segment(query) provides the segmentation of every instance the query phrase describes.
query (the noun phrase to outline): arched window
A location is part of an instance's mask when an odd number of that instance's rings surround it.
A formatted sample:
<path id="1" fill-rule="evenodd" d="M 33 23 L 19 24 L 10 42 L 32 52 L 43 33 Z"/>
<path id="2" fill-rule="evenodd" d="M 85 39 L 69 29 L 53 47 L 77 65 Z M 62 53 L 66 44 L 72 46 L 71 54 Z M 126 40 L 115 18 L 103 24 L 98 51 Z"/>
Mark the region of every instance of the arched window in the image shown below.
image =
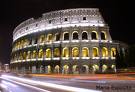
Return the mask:
<path id="1" fill-rule="evenodd" d="M 111 57 L 115 57 L 116 55 L 116 49 L 115 48 L 111 48 Z"/>
<path id="2" fill-rule="evenodd" d="M 48 74 L 52 72 L 51 67 L 49 64 L 47 67 L 47 72 Z"/>
<path id="3" fill-rule="evenodd" d="M 57 33 L 55 35 L 55 41 L 59 41 L 60 39 L 60 35 L 61 34 Z"/>
<path id="4" fill-rule="evenodd" d="M 93 72 L 95 72 L 99 70 L 99 66 L 95 64 L 91 67 L 93 68 Z"/>
<path id="5" fill-rule="evenodd" d="M 23 54 L 23 59 L 26 60 L 26 57 L 27 55 L 25 51 Z"/>
<path id="6" fill-rule="evenodd" d="M 78 32 L 73 32 L 72 37 L 73 40 L 78 40 Z"/>
<path id="7" fill-rule="evenodd" d="M 19 40 L 18 45 L 18 49 L 21 48 L 21 42 Z"/>
<path id="8" fill-rule="evenodd" d="M 28 51 L 27 54 L 27 59 L 30 59 L 31 57 L 31 51 Z"/>
<path id="9" fill-rule="evenodd" d="M 51 49 L 46 49 L 46 58 L 51 58 Z"/>
<path id="10" fill-rule="evenodd" d="M 40 49 L 38 54 L 38 58 L 43 58 L 43 49 Z"/>
<path id="11" fill-rule="evenodd" d="M 106 34 L 103 30 L 101 33 L 101 40 L 106 40 Z"/>
<path id="12" fill-rule="evenodd" d="M 69 33 L 68 32 L 64 32 L 64 38 L 63 36 L 64 40 L 69 40 Z"/>
<path id="13" fill-rule="evenodd" d="M 45 38 L 44 34 L 43 36 L 42 34 L 39 38 L 39 43 L 43 43 Z"/>
<path id="14" fill-rule="evenodd" d="M 19 60 L 23 60 L 23 55 L 24 54 L 20 53 L 19 58 Z"/>
<path id="15" fill-rule="evenodd" d="M 92 39 L 93 40 L 97 40 L 98 39 L 97 32 L 96 31 L 92 31 L 91 35 Z"/>
<path id="16" fill-rule="evenodd" d="M 37 55 L 36 49 L 35 51 L 34 49 L 32 56 L 33 59 L 35 59 Z"/>
<path id="17" fill-rule="evenodd" d="M 93 57 L 98 57 L 99 53 L 98 55 L 98 48 L 97 47 L 93 47 Z"/>
<path id="18" fill-rule="evenodd" d="M 24 40 L 21 40 L 21 48 L 25 47 L 24 46 Z"/>
<path id="19" fill-rule="evenodd" d="M 82 40 L 87 40 L 88 39 L 88 35 L 87 32 L 83 32 L 82 35 Z"/>
<path id="20" fill-rule="evenodd" d="M 54 57 L 60 57 L 60 52 L 59 48 L 55 48 L 54 51 Z"/>
<path id="21" fill-rule="evenodd" d="M 72 50 L 72 57 L 79 57 L 79 49 L 76 47 L 75 46 Z"/>
<path id="22" fill-rule="evenodd" d="M 89 49 L 87 47 L 83 47 L 82 52 L 82 57 L 88 57 L 89 55 Z"/>
<path id="23" fill-rule="evenodd" d="M 108 49 L 105 47 L 103 47 L 102 50 L 102 56 L 104 57 L 108 57 Z"/>
<path id="24" fill-rule="evenodd" d="M 50 42 L 51 42 L 53 37 L 52 34 L 48 34 L 47 37 L 47 41 Z"/>
<path id="25" fill-rule="evenodd" d="M 34 38 L 34 44 L 37 44 L 38 40 L 37 38 L 38 37 Z"/>
<path id="26" fill-rule="evenodd" d="M 24 42 L 24 46 L 30 45 L 29 44 L 29 43 L 28 39 L 25 39 Z"/>
<path id="27" fill-rule="evenodd" d="M 62 56 L 65 57 L 69 57 L 69 50 L 66 46 L 64 49 L 63 47 Z"/>
<path id="28" fill-rule="evenodd" d="M 32 45 L 32 38 L 30 38 L 29 41 L 29 45 Z"/>
<path id="29" fill-rule="evenodd" d="M 104 64 L 102 67 L 102 72 L 106 72 L 107 68 L 108 68 L 107 65 Z"/>
<path id="30" fill-rule="evenodd" d="M 88 74 L 89 73 L 89 69 L 88 65 L 84 65 L 81 67 L 82 73 Z"/>
<path id="31" fill-rule="evenodd" d="M 60 68 L 59 65 L 56 65 L 54 71 L 55 73 L 59 73 L 60 72 Z"/>
<path id="32" fill-rule="evenodd" d="M 68 74 L 69 72 L 69 66 L 68 65 L 64 65 L 63 68 L 63 72 L 64 74 Z"/>

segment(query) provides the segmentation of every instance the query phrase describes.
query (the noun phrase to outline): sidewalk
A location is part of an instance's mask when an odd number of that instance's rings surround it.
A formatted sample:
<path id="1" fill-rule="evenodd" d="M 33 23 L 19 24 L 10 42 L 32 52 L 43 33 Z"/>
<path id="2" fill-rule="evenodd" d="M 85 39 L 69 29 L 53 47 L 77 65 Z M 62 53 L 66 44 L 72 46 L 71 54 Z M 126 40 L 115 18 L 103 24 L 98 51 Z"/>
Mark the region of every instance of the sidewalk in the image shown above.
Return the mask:
<path id="1" fill-rule="evenodd" d="M 93 74 L 83 75 L 79 75 L 75 74 L 77 75 L 70 74 L 64 75 L 66 74 L 29 74 L 30 76 L 37 77 L 43 77 L 56 78 L 71 79 L 75 78 L 73 79 L 91 80 L 135 80 L 135 73 L 120 73 L 118 74 Z M 128 76 L 131 75 L 133 76 Z"/>

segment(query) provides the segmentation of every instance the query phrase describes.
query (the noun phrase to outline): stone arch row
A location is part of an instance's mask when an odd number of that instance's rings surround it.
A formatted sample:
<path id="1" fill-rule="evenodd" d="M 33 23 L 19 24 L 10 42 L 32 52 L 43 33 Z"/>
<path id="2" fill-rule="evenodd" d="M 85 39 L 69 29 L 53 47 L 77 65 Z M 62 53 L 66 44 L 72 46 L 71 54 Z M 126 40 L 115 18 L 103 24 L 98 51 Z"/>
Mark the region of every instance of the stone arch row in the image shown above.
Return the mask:
<path id="1" fill-rule="evenodd" d="M 45 38 L 45 35 L 42 35 L 37 38 L 39 39 L 34 39 L 34 41 L 31 39 L 25 39 L 15 42 L 15 45 L 13 47 L 13 51 L 17 49 L 23 48 L 29 45 L 40 43 L 49 42 L 56 41 L 60 41 L 61 37 L 60 39 L 60 33 L 56 33 L 54 37 L 53 38 L 53 34 L 50 33 L 46 35 L 48 36 Z M 75 32 L 72 32 L 72 38 L 71 36 L 72 40 L 79 40 L 79 33 L 77 31 L 73 31 Z M 99 36 L 98 38 L 98 33 L 96 31 L 92 31 L 91 34 L 91 39 L 94 40 L 98 40 Z M 84 40 L 88 40 L 89 36 L 88 37 L 88 32 L 87 31 L 83 31 L 81 35 L 82 36 L 81 39 Z M 63 39 L 62 37 L 63 41 L 65 41 L 69 40 L 70 37 L 69 32 L 64 32 L 63 35 Z M 105 31 L 101 31 L 101 35 L 100 33 L 101 37 L 101 40 L 107 40 L 107 35 Z"/>
<path id="2" fill-rule="evenodd" d="M 40 58 L 48 58 L 57 57 L 55 58 L 59 57 L 63 57 L 67 58 L 70 57 L 70 52 L 71 54 L 71 57 L 80 57 L 80 56 L 85 58 L 86 57 L 91 57 L 89 48 L 87 47 L 82 47 L 82 48 L 81 52 L 78 47 L 73 47 L 71 51 L 71 53 L 69 48 L 70 47 L 65 47 L 61 50 L 63 51 L 60 51 L 60 48 L 53 48 L 53 50 L 50 49 L 52 48 L 46 48 L 44 51 L 42 48 L 37 51 L 38 50 L 29 51 L 25 52 L 21 52 L 14 54 L 12 58 L 14 60 L 12 61 L 19 60 L 33 59 Z M 109 49 L 105 47 L 102 47 L 101 51 L 102 57 L 109 57 L 109 53 L 110 55 L 110 57 L 115 57 L 116 53 L 116 48 L 112 47 L 110 50 L 110 54 L 109 51 Z M 99 48 L 97 47 L 93 47 L 92 50 L 92 57 L 99 57 Z"/>
<path id="3" fill-rule="evenodd" d="M 85 65 L 80 65 L 82 66 L 74 65 L 70 66 L 66 64 L 61 67 L 58 65 L 57 65 L 53 67 L 49 65 L 47 66 L 44 67 L 46 68 L 43 68 L 46 73 L 56 73 L 69 74 L 69 73 L 76 74 L 82 73 L 85 74 L 99 72 L 100 68 L 99 65 L 95 64 L 91 65 L 93 66 Z M 114 65 L 108 66 L 105 64 L 103 64 L 102 67 L 102 72 L 104 73 L 108 71 L 110 69 L 114 72 L 116 72 L 116 66 Z"/>

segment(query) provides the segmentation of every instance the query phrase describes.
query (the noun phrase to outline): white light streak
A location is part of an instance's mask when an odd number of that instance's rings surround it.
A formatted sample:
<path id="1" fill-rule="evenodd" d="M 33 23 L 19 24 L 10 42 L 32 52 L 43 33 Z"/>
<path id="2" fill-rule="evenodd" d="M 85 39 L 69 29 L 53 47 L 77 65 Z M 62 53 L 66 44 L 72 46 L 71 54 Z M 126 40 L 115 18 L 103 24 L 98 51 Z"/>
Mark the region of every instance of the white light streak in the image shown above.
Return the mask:
<path id="1" fill-rule="evenodd" d="M 39 91 L 48 92 L 52 92 L 44 89 L 43 89 L 33 86 L 23 83 L 11 80 L 12 79 L 6 79 L 9 78 L 9 77 L 6 78 L 2 77 L 1 78 L 3 79 L 17 84 L 25 86 L 30 88 L 35 89 Z M 10 78 L 14 79 L 18 78 L 16 77 L 17 78 L 13 77 L 9 76 L 11 77 Z M 17 79 L 19 80 L 20 79 L 21 81 L 21 78 Z M 5 74 L 5 76 L 6 76 L 6 75 Z"/>
<path id="2" fill-rule="evenodd" d="M 63 85 L 56 84 L 44 82 L 31 80 L 30 79 L 20 78 L 12 76 L 2 75 L 2 78 L 7 79 L 7 77 L 9 81 L 9 79 L 13 79 L 19 81 L 21 81 L 17 83 L 24 82 L 20 84 L 22 84 L 26 82 L 27 83 L 32 84 L 37 84 L 47 87 L 58 89 L 72 92 L 101 92 L 103 91 L 98 91 L 90 89 L 80 88 L 76 87 L 72 87 Z M 26 85 L 28 84 L 24 84 Z M 28 86 L 30 86 L 29 84 Z M 16 82 L 16 81 L 15 80 L 15 82 Z M 33 86 L 32 85 L 32 87 L 33 87 Z M 37 87 L 36 86 L 36 88 L 37 88 Z"/>

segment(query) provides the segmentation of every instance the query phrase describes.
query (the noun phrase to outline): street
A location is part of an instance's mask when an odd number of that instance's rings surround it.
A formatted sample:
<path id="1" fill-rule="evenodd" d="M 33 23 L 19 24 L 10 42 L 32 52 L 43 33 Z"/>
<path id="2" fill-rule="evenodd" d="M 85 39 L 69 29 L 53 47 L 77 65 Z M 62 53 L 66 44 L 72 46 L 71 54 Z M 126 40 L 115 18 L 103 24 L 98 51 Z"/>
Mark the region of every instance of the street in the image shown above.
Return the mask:
<path id="1" fill-rule="evenodd" d="M 4 74 L 0 76 L 1 80 L 1 87 L 4 91 L 1 92 L 134 92 L 135 90 L 135 81 L 133 80 L 109 80 L 105 79 L 87 80 L 83 80 L 76 77 L 70 78 L 61 78 L 51 77 L 35 76 L 29 77 L 15 76 L 8 74 Z"/>

